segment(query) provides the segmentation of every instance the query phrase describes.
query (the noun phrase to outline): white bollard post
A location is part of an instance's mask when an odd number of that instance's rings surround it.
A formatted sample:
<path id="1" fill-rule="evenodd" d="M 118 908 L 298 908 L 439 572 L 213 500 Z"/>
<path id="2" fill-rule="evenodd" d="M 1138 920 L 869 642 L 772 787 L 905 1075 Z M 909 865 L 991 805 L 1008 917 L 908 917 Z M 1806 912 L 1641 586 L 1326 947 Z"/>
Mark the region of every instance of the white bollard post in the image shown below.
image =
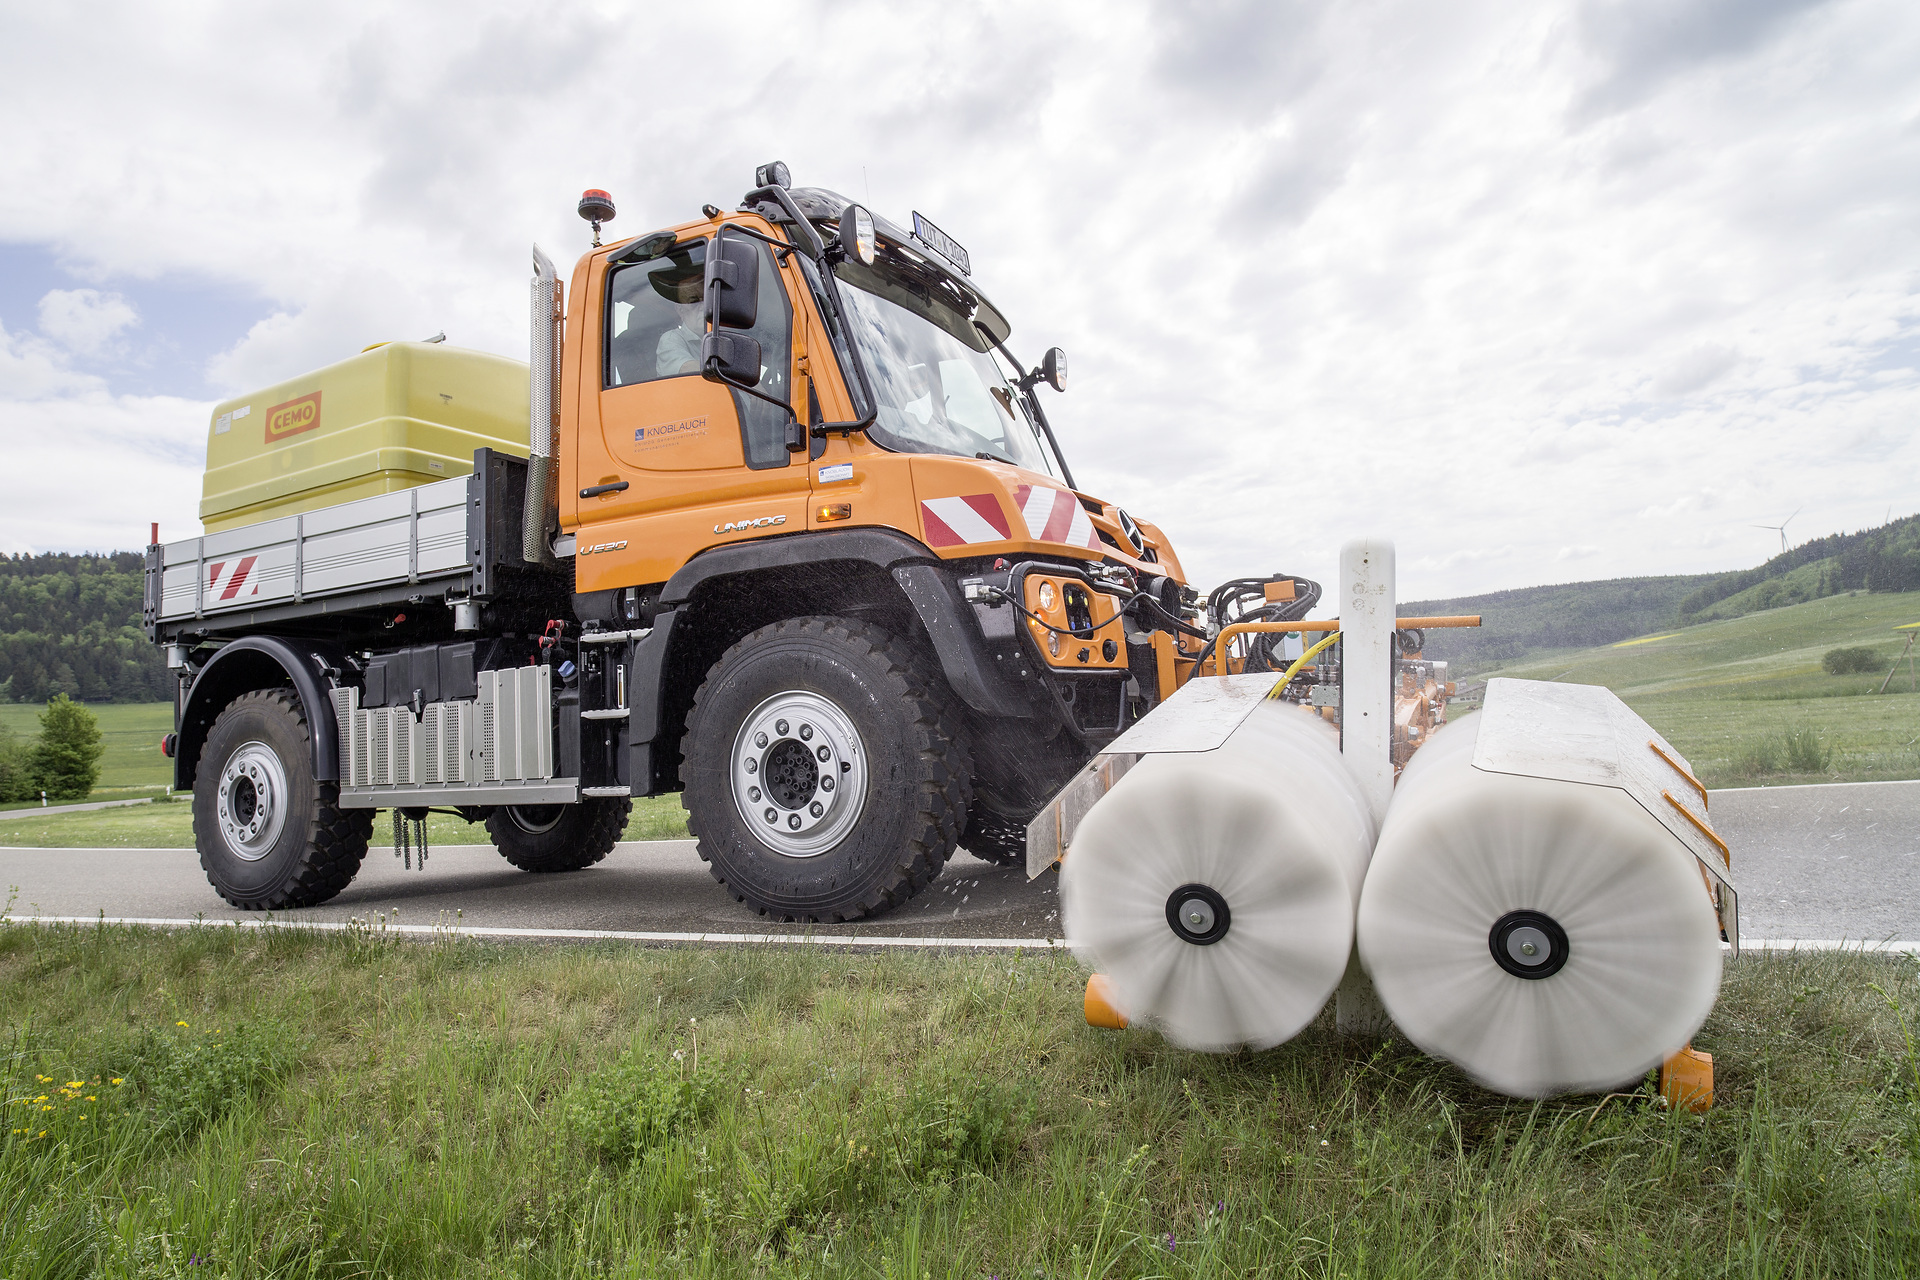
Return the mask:
<path id="1" fill-rule="evenodd" d="M 1368 802 L 1376 827 L 1383 822 L 1394 785 L 1392 757 L 1393 638 L 1397 616 L 1394 546 L 1388 540 L 1371 538 L 1350 541 L 1341 549 L 1338 604 L 1341 633 L 1341 750 L 1346 764 Z M 1349 1035 L 1385 1035 L 1391 1032 L 1390 1020 L 1355 952 L 1336 994 L 1336 1028 Z"/>

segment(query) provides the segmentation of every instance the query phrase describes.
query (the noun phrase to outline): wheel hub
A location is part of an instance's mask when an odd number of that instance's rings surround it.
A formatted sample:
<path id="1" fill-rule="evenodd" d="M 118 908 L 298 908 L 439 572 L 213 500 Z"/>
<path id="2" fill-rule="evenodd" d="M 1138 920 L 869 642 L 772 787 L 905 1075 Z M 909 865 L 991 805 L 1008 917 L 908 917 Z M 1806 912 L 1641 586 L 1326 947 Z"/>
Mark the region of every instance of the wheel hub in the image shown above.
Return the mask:
<path id="1" fill-rule="evenodd" d="M 217 820 L 225 843 L 234 854 L 245 861 L 256 861 L 265 856 L 277 842 L 285 826 L 289 796 L 285 769 L 275 751 L 264 743 L 256 741 L 245 743 L 229 758 L 222 771 L 217 792 Z"/>
<path id="2" fill-rule="evenodd" d="M 1231 910 L 1224 897 L 1211 887 L 1203 884 L 1191 883 L 1175 888 L 1166 901 L 1166 916 L 1170 929 L 1183 941 L 1200 946 L 1211 945 L 1225 937 L 1231 925 Z"/>
<path id="3" fill-rule="evenodd" d="M 1494 923 L 1488 936 L 1491 955 L 1502 970 L 1522 979 L 1537 980 L 1552 976 L 1564 966 L 1570 955 L 1570 942 L 1562 926 L 1550 916 L 1537 911 L 1520 910 L 1507 913 Z"/>
<path id="4" fill-rule="evenodd" d="M 730 761 L 730 780 L 737 809 L 750 830 L 774 852 L 795 857 L 813 856 L 835 847 L 853 827 L 864 805 L 867 767 L 863 744 L 850 719 L 831 700 L 810 691 L 788 691 L 769 698 L 748 716 L 737 735 Z"/>

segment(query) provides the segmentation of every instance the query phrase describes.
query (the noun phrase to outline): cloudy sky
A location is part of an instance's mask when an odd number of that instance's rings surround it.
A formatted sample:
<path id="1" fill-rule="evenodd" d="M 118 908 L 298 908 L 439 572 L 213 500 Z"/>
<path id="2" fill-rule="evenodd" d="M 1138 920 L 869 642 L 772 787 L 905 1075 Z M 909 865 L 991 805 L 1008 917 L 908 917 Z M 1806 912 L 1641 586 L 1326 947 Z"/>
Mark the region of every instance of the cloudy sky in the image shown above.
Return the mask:
<path id="1" fill-rule="evenodd" d="M 1074 385 L 1049 408 L 1082 486 L 1165 525 L 1199 583 L 1257 570 L 1327 574 L 1343 539 L 1381 533 L 1399 542 L 1403 599 L 1607 576 L 1747 567 L 1777 549 L 1782 518 L 1795 540 L 1920 511 L 1920 7 L 1894 0 L 1631 0 L 1627 3 L 819 4 L 676 6 L 118 4 L 66 5 L 0 2 L 0 429 L 0 550 L 117 549 L 198 532 L 199 471 L 212 401 L 336 360 L 375 340 L 429 336 L 523 357 L 528 244 L 568 261 L 588 239 L 572 208 L 583 186 L 613 191 L 622 236 L 737 203 L 758 161 L 785 158 L 799 183 L 840 189 L 900 222 L 918 208 L 964 244 L 1029 361 L 1054 343 L 1070 352 Z"/>

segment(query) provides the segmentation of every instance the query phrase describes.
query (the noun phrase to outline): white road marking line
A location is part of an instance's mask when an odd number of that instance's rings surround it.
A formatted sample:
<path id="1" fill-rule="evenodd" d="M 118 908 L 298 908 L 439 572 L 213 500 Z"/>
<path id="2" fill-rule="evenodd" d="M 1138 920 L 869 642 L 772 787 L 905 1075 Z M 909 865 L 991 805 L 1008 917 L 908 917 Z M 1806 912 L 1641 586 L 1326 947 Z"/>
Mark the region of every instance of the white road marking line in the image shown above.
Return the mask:
<path id="1" fill-rule="evenodd" d="M 1014 950 L 1018 949 L 1067 950 L 1072 943 L 1062 938 L 972 938 L 854 935 L 699 933 L 445 925 L 347 923 L 260 918 L 233 919 L 43 916 L 0 919 L 3 924 L 102 924 L 173 928 L 228 925 L 239 928 L 280 928 L 338 931 L 365 929 L 399 934 L 627 941 L 643 943 L 707 944 L 764 944 L 898 947 L 928 949 Z M 1920 941 L 1824 939 L 1742 939 L 1742 951 L 1818 952 L 1845 951 L 1909 955 L 1920 959 Z"/>
<path id="2" fill-rule="evenodd" d="M 20 925 L 38 923 L 128 925 L 167 928 L 226 925 L 239 928 L 286 928 L 324 931 L 371 930 L 379 932 L 425 935 L 627 941 L 645 943 L 714 944 L 794 944 L 990 950 L 1035 949 L 1066 949 L 1063 939 L 1033 938 L 964 938 L 855 935 L 692 933 L 575 929 L 333 922 L 258 918 L 234 919 L 38 916 L 5 919 L 6 924 Z"/>

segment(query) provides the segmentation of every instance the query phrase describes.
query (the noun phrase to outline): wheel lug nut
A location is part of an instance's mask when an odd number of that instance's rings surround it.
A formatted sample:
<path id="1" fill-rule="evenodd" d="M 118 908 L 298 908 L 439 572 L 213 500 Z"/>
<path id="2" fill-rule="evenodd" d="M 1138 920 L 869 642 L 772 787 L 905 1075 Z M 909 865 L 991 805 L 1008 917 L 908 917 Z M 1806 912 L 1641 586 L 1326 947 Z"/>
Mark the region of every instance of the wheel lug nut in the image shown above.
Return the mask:
<path id="1" fill-rule="evenodd" d="M 831 776 L 823 776 L 820 780 L 820 787 L 822 791 L 830 792 L 834 789 L 835 781 Z"/>
<path id="2" fill-rule="evenodd" d="M 801 817 L 797 814 L 790 814 L 788 818 L 789 829 L 798 830 L 801 825 Z"/>
<path id="3" fill-rule="evenodd" d="M 763 748 L 767 746 L 769 740 L 766 733 L 762 732 L 755 735 L 755 743 L 757 747 Z"/>
<path id="4" fill-rule="evenodd" d="M 750 802 L 758 803 L 761 800 L 762 792 L 756 787 L 751 787 L 748 793 Z"/>
<path id="5" fill-rule="evenodd" d="M 811 740 L 813 733 L 812 725 L 802 724 L 799 729 L 799 737 L 803 740 Z"/>
<path id="6" fill-rule="evenodd" d="M 745 763 L 745 771 L 749 774 L 753 774 L 757 772 L 758 764 L 756 760 L 748 759 Z"/>
<path id="7" fill-rule="evenodd" d="M 817 818 L 823 815 L 823 807 L 820 802 L 816 801 L 809 805 L 809 811 L 812 816 Z"/>
<path id="8" fill-rule="evenodd" d="M 823 744 L 816 749 L 816 756 L 822 762 L 826 762 L 830 757 L 830 752 L 828 747 Z"/>
<path id="9" fill-rule="evenodd" d="M 776 810 L 770 807 L 764 811 L 764 817 L 767 822 L 771 823 L 777 823 L 778 817 Z"/>
<path id="10" fill-rule="evenodd" d="M 783 719 L 776 722 L 774 727 L 777 734 L 784 736 L 788 733 L 789 729 L 788 722 Z"/>

